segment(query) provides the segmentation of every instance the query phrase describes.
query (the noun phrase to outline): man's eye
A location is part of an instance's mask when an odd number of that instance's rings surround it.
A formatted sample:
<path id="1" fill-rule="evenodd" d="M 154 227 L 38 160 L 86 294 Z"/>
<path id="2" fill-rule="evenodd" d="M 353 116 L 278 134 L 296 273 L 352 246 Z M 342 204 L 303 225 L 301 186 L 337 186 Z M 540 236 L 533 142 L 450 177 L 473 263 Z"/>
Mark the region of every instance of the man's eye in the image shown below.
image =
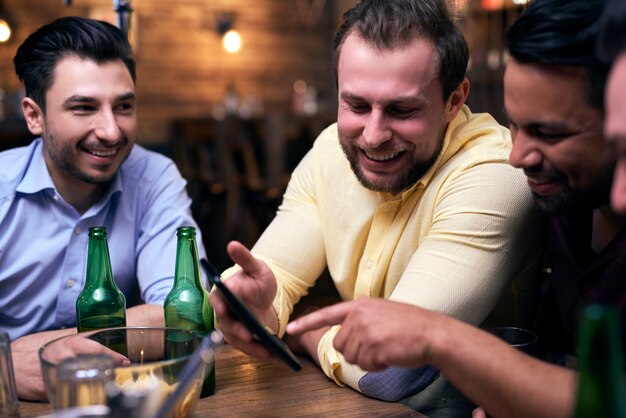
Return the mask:
<path id="1" fill-rule="evenodd" d="M 569 136 L 571 136 L 567 133 L 557 132 L 550 132 L 536 131 L 535 133 L 534 131 L 534 136 L 539 139 L 548 142 L 552 142 L 561 140 Z"/>
<path id="2" fill-rule="evenodd" d="M 73 112 L 84 113 L 93 111 L 95 109 L 93 106 L 87 105 L 75 105 L 70 108 Z"/>
<path id="3" fill-rule="evenodd" d="M 369 111 L 369 106 L 365 104 L 349 103 L 348 102 L 348 106 L 351 111 L 355 113 L 365 113 Z"/>
<path id="4" fill-rule="evenodd" d="M 400 118 L 406 118 L 410 117 L 416 113 L 418 111 L 414 108 L 392 107 L 387 111 L 393 116 Z"/>
<path id="5" fill-rule="evenodd" d="M 130 103 L 121 103 L 116 106 L 116 110 L 124 112 L 128 112 L 133 110 L 134 109 L 134 105 Z"/>

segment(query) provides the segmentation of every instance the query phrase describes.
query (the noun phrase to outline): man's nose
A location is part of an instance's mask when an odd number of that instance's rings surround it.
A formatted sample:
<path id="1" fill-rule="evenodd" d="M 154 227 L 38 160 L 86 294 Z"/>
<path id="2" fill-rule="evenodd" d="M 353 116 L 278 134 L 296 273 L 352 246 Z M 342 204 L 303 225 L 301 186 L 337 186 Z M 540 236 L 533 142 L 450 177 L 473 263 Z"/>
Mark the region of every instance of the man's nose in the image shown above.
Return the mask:
<path id="1" fill-rule="evenodd" d="M 98 138 L 102 140 L 109 141 L 115 141 L 119 140 L 121 131 L 119 127 L 118 123 L 114 114 L 111 110 L 104 110 L 99 112 L 97 121 L 96 122 L 95 133 Z"/>
<path id="2" fill-rule="evenodd" d="M 363 136 L 368 146 L 374 148 L 392 138 L 392 134 L 385 117 L 382 111 L 376 110 L 372 110 L 369 116 L 363 131 Z"/>
<path id="3" fill-rule="evenodd" d="M 534 140 L 530 137 L 519 130 L 513 137 L 513 143 L 512 150 L 509 157 L 509 162 L 513 167 L 526 169 L 540 165 L 542 160 L 542 154 L 534 145 Z"/>

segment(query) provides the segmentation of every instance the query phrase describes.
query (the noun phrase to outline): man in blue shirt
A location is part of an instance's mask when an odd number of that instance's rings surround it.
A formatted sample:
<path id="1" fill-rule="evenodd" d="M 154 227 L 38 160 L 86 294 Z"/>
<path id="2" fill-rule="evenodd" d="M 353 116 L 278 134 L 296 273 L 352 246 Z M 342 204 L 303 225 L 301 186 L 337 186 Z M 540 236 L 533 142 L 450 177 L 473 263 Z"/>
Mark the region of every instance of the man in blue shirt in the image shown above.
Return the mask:
<path id="1" fill-rule="evenodd" d="M 189 198 L 185 189 L 186 183 L 171 160 L 136 145 L 135 65 L 130 46 L 121 31 L 107 23 L 76 17 L 67 17 L 56 20 L 31 34 L 18 49 L 14 61 L 16 73 L 27 89 L 22 108 L 30 133 L 41 136 L 28 146 L 0 152 L 0 327 L 10 333 L 19 396 L 24 399 L 46 398 L 36 351 L 44 342 L 76 331 L 75 302 L 85 282 L 88 227 L 102 225 L 107 228 L 112 267 L 117 284 L 127 297 L 127 325 L 163 325 L 162 302 L 172 286 L 175 260 L 176 228 L 183 225 L 196 225 L 191 215 Z M 205 253 L 199 236 L 201 257 Z"/>

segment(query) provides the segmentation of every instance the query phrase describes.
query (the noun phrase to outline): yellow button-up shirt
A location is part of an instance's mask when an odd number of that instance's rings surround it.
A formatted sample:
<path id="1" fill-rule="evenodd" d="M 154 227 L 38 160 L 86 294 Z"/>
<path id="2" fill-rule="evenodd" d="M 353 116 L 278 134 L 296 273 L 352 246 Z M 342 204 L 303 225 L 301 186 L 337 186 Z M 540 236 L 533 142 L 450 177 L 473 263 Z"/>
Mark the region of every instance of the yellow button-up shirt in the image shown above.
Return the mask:
<path id="1" fill-rule="evenodd" d="M 487 114 L 473 114 L 465 106 L 447 128 L 441 153 L 433 165 L 413 187 L 397 195 L 371 191 L 358 182 L 339 144 L 336 125 L 331 125 L 319 135 L 313 147 L 294 171 L 278 213 L 252 250 L 253 254 L 267 263 L 277 278 L 278 292 L 273 305 L 283 334 L 294 304 L 304 295 L 327 267 L 341 297 L 346 300 L 362 297 L 380 297 L 405 302 L 450 315 L 473 324 L 481 323 L 493 307 L 506 284 L 526 269 L 536 254 L 539 224 L 535 219 L 532 198 L 523 173 L 507 164 L 512 142 L 508 131 Z M 358 380 L 365 372 L 349 363 L 331 346 L 338 327 L 334 327 L 319 341 L 318 354 L 323 371 L 338 383 L 346 383 L 358 390 Z"/>

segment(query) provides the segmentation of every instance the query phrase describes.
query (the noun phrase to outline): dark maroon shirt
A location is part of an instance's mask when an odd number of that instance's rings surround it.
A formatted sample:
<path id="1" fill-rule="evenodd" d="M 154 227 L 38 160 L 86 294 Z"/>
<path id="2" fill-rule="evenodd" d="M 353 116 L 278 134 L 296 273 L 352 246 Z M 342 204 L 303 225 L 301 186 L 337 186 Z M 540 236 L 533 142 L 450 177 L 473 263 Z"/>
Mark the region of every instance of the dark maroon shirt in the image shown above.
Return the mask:
<path id="1" fill-rule="evenodd" d="M 548 221 L 547 244 L 549 263 L 552 269 L 550 292 L 546 306 L 546 315 L 544 323 L 540 326 L 540 332 L 550 348 L 574 355 L 577 331 L 579 326 L 579 314 L 586 305 L 596 302 L 616 305 L 620 313 L 623 347 L 626 351 L 626 227 L 622 228 L 614 239 L 601 253 L 597 254 L 591 247 L 591 238 L 592 216 L 591 211 L 577 216 L 553 217 Z"/>

